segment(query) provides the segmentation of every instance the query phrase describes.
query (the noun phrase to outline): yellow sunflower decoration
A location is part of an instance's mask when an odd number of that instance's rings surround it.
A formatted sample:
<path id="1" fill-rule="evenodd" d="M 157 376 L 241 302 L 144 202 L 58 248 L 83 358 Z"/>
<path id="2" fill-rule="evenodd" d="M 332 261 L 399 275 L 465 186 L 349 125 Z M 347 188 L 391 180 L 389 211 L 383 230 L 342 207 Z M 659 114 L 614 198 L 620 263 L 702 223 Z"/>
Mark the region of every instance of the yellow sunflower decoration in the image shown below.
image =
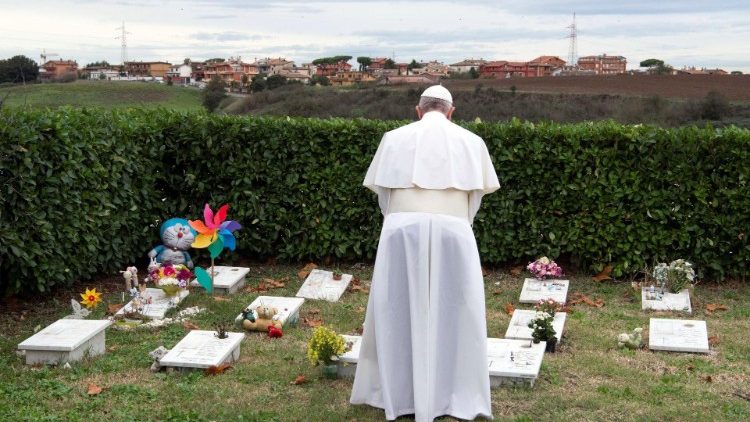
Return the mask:
<path id="1" fill-rule="evenodd" d="M 96 291 L 96 289 L 89 289 L 87 288 L 84 293 L 80 294 L 83 299 L 81 303 L 90 309 L 96 307 L 101 301 L 101 293 Z"/>

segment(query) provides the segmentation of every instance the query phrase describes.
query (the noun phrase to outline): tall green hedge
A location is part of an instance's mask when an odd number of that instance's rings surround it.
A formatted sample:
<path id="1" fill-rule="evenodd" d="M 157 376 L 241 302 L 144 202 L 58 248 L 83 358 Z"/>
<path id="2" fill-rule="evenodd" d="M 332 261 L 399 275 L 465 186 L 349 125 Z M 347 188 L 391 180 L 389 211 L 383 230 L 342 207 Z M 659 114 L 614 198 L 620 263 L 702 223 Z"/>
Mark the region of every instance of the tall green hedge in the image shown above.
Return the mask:
<path id="1" fill-rule="evenodd" d="M 47 291 L 50 287 L 119 268 L 142 258 L 158 240 L 158 224 L 170 216 L 199 217 L 203 203 L 231 203 L 230 215 L 245 226 L 238 236 L 239 248 L 246 254 L 294 259 L 330 256 L 346 259 L 370 259 L 374 256 L 382 218 L 374 197 L 360 185 L 382 133 L 406 122 L 237 117 L 155 110 L 114 111 L 62 109 L 54 111 L 4 110 L 0 116 L 0 287 L 8 291 Z M 685 128 L 668 130 L 645 126 L 624 126 L 609 122 L 567 125 L 514 122 L 495 124 L 467 124 L 467 128 L 485 138 L 503 188 L 486 198 L 474 226 L 484 263 L 524 262 L 542 254 L 567 257 L 581 268 L 595 270 L 613 262 L 616 274 L 631 273 L 659 261 L 682 257 L 694 262 L 706 277 L 747 277 L 750 263 L 750 131 L 739 129 Z"/>

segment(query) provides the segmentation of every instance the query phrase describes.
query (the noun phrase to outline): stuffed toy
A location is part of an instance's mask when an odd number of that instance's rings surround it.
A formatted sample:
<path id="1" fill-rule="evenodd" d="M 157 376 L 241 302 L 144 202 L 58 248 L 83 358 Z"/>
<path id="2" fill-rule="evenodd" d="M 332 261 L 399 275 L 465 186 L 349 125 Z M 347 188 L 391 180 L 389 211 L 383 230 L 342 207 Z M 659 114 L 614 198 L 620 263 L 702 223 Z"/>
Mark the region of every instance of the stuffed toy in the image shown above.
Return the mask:
<path id="1" fill-rule="evenodd" d="M 179 218 L 173 218 L 164 222 L 160 229 L 160 234 L 163 244 L 155 247 L 147 254 L 150 258 L 160 264 L 167 264 L 178 265 L 183 264 L 190 268 L 194 266 L 188 251 L 195 239 L 196 233 L 189 225 L 187 220 Z"/>
<path id="2" fill-rule="evenodd" d="M 249 331 L 259 331 L 268 332 L 270 327 L 274 327 L 280 330 L 282 327 L 282 322 L 272 318 L 278 313 L 278 309 L 265 305 L 261 305 L 256 308 L 254 313 L 252 310 L 249 312 L 243 312 L 244 318 L 245 318 L 242 323 L 243 328 Z"/>
<path id="3" fill-rule="evenodd" d="M 639 349 L 643 346 L 642 339 L 642 333 L 643 329 L 639 327 L 635 328 L 631 334 L 623 333 L 618 336 L 618 347 L 622 348 L 635 349 Z"/>

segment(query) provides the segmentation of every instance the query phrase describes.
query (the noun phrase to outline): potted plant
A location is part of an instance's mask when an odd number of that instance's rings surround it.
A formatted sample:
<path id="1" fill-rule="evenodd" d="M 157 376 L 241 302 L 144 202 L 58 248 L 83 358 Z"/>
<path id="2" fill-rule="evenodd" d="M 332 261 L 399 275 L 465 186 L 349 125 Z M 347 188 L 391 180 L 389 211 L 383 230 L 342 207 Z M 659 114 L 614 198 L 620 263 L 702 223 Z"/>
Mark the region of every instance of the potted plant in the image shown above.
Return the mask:
<path id="1" fill-rule="evenodd" d="M 554 312 L 552 313 L 546 311 L 538 310 L 537 311 L 532 319 L 529 323 L 528 327 L 532 329 L 532 336 L 534 343 L 538 343 L 542 341 L 546 341 L 546 352 L 554 353 L 556 349 L 556 345 L 557 341 L 556 332 L 552 325 L 554 318 Z"/>
<path id="2" fill-rule="evenodd" d="M 542 280 L 553 277 L 560 277 L 563 273 L 562 268 L 558 266 L 555 262 L 545 256 L 544 256 L 526 265 L 528 269 L 537 280 Z"/>
<path id="3" fill-rule="evenodd" d="M 342 275 L 344 275 L 339 271 L 334 271 L 333 274 L 333 280 L 338 281 L 339 281 L 342 279 Z"/>
<path id="4" fill-rule="evenodd" d="M 313 366 L 323 365 L 320 367 L 325 378 L 336 379 L 338 375 L 338 367 L 336 362 L 339 356 L 345 352 L 345 343 L 344 338 L 331 329 L 324 326 L 320 326 L 315 329 L 311 338 L 308 343 L 307 354 L 308 358 Z"/>
<path id="5" fill-rule="evenodd" d="M 668 266 L 665 262 L 657 264 L 653 272 L 653 276 L 660 288 L 664 291 L 668 290 L 674 293 L 678 293 L 684 289 L 693 286 L 695 279 L 695 272 L 691 263 L 683 259 L 678 259 L 673 261 Z"/>

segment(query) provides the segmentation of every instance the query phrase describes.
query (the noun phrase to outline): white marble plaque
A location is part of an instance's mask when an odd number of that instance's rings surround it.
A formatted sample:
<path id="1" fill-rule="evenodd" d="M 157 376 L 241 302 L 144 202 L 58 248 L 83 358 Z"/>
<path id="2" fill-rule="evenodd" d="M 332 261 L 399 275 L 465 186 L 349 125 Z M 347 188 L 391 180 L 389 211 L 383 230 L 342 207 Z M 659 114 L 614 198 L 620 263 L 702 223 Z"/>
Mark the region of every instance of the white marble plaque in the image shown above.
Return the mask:
<path id="1" fill-rule="evenodd" d="M 508 327 L 506 331 L 505 338 L 512 339 L 529 340 L 533 339 L 532 334 L 533 330 L 527 326 L 531 320 L 532 320 L 536 312 L 535 310 L 525 310 L 517 309 L 514 310 Z M 560 343 L 563 334 L 564 326 L 566 321 L 567 313 L 563 312 L 556 312 L 552 324 L 556 334 L 558 344 Z"/>
<path id="2" fill-rule="evenodd" d="M 542 342 L 535 344 L 529 340 L 520 340 L 488 338 L 487 342 L 488 364 L 490 377 L 519 378 L 535 380 L 538 376 L 545 351 L 546 343 Z"/>
<path id="3" fill-rule="evenodd" d="M 250 269 L 246 267 L 214 266 L 214 282 L 213 287 L 215 292 L 219 294 L 234 294 L 246 284 L 246 277 L 250 270 Z M 192 286 L 199 286 L 198 280 L 193 280 L 191 283 Z M 211 267 L 205 269 L 211 276 Z"/>
<path id="4" fill-rule="evenodd" d="M 160 288 L 147 288 L 144 294 L 144 298 L 150 298 L 152 303 L 144 305 L 142 315 L 151 319 L 164 319 L 167 312 L 170 309 L 177 306 L 183 299 L 189 295 L 189 291 L 185 289 L 173 297 L 168 297 Z M 132 300 L 131 300 L 116 313 L 116 315 L 122 315 L 133 311 Z"/>
<path id="5" fill-rule="evenodd" d="M 569 280 L 539 280 L 532 278 L 526 278 L 524 282 L 521 294 L 519 300 L 522 303 L 536 303 L 542 300 L 552 299 L 559 303 L 564 304 L 566 303 L 567 294 L 569 286 Z"/>
<path id="6" fill-rule="evenodd" d="M 653 350 L 698 353 L 709 353 L 709 348 L 706 321 L 694 320 L 663 319 L 651 318 L 649 329 L 649 348 Z"/>
<path id="7" fill-rule="evenodd" d="M 250 309 L 255 310 L 258 306 L 265 305 L 276 308 L 278 312 L 274 318 L 282 323 L 282 327 L 288 324 L 296 324 L 299 317 L 299 311 L 304 302 L 304 298 L 291 297 L 258 296 L 249 306 Z M 242 323 L 243 317 L 241 312 L 235 319 L 235 323 Z"/>
<path id="8" fill-rule="evenodd" d="M 216 338 L 216 331 L 192 330 L 159 361 L 160 365 L 166 367 L 195 368 L 206 368 L 219 365 L 226 362 L 232 362 L 239 359 L 240 345 L 245 336 L 243 333 L 229 332 L 228 338 L 222 339 Z"/>
<path id="9" fill-rule="evenodd" d="M 678 311 L 692 313 L 689 289 L 684 289 L 677 293 L 672 293 L 667 291 L 663 291 L 657 288 L 653 294 L 652 294 L 647 286 L 642 289 L 642 310 L 669 311 Z"/>
<path id="10" fill-rule="evenodd" d="M 295 296 L 311 299 L 316 299 L 334 302 L 338 301 L 347 288 L 352 279 L 352 275 L 348 274 L 343 274 L 341 280 L 334 280 L 332 272 L 318 269 L 314 269 L 308 276 L 302 286 Z"/>
<path id="11" fill-rule="evenodd" d="M 105 353 L 105 329 L 113 323 L 108 320 L 93 320 L 61 319 L 48 326 L 22 342 L 18 346 L 18 350 L 24 350 L 26 354 L 26 364 L 44 363 L 55 364 L 80 360 L 87 356 L 95 356 Z"/>
<path id="12" fill-rule="evenodd" d="M 342 362 L 356 364 L 358 361 L 360 351 L 362 336 L 342 335 L 345 341 L 349 345 L 347 346 L 351 345 L 345 353 L 338 358 Z"/>

